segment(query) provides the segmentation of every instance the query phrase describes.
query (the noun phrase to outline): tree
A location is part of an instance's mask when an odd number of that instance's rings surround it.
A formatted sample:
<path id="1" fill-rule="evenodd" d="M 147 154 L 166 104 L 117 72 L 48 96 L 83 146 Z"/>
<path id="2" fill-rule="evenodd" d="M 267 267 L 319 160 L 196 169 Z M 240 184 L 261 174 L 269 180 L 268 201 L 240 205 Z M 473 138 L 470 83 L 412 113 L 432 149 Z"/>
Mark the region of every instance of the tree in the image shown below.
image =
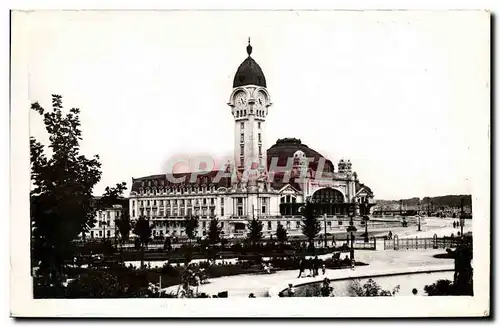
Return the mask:
<path id="1" fill-rule="evenodd" d="M 317 218 L 314 208 L 314 206 L 311 202 L 307 202 L 303 211 L 302 228 L 302 232 L 307 238 L 309 242 L 309 247 L 314 249 L 314 240 L 321 230 L 321 226 L 320 222 Z"/>
<path id="2" fill-rule="evenodd" d="M 255 248 L 258 243 L 262 240 L 263 234 L 262 232 L 263 228 L 263 223 L 259 220 L 255 220 L 257 219 L 253 218 L 248 227 L 249 227 L 248 239 L 251 243 L 253 248 Z"/>
<path id="3" fill-rule="evenodd" d="M 287 232 L 286 230 L 281 223 L 278 223 L 276 233 L 276 237 L 279 243 L 280 242 L 283 246 L 287 239 Z"/>
<path id="4" fill-rule="evenodd" d="M 129 210 L 124 210 L 121 215 L 121 217 L 115 220 L 115 223 L 119 231 L 122 245 L 129 240 L 130 233 L 131 229 L 131 224 L 130 217 L 128 211 Z"/>
<path id="5" fill-rule="evenodd" d="M 151 239 L 152 231 L 155 225 L 150 224 L 150 220 L 140 216 L 133 226 L 133 233 L 138 236 L 137 241 L 140 247 L 142 253 L 141 264 L 142 269 L 144 262 L 144 251 L 146 247 L 147 249 L 148 244 Z"/>
<path id="6" fill-rule="evenodd" d="M 216 260 L 215 259 L 217 255 L 216 245 L 220 242 L 221 242 L 221 237 L 220 237 L 222 229 L 217 218 L 213 217 L 210 221 L 209 225 L 207 238 L 207 242 L 209 246 L 209 251 L 208 256 L 214 260 Z"/>
<path id="7" fill-rule="evenodd" d="M 195 238 L 196 234 L 196 231 L 199 225 L 199 218 L 195 216 L 189 216 L 185 217 L 185 230 L 186 234 L 190 240 L 190 241 Z"/>
<path id="8" fill-rule="evenodd" d="M 210 245 L 214 245 L 218 244 L 221 240 L 220 236 L 222 228 L 220 227 L 219 222 L 217 218 L 212 218 L 210 221 L 209 225 L 207 239 L 208 237 L 208 242 Z"/>
<path id="9" fill-rule="evenodd" d="M 119 204 L 120 200 L 124 201 L 123 200 L 123 194 L 126 189 L 127 189 L 126 184 L 126 182 L 120 182 L 122 183 L 117 183 L 115 187 L 109 187 L 109 186 L 105 188 L 105 192 L 99 201 L 101 206 L 105 207 L 103 208 L 108 208 L 113 206 L 114 205 Z"/>
<path id="10" fill-rule="evenodd" d="M 32 187 L 30 194 L 30 216 L 32 224 L 32 253 L 33 263 L 38 266 L 38 275 L 39 279 L 35 285 L 52 286 L 56 287 L 61 286 L 65 260 L 72 259 L 76 250 L 72 242 L 81 233 L 88 231 L 95 223 L 95 210 L 92 193 L 93 188 L 101 179 L 101 164 L 97 155 L 90 159 L 80 153 L 80 142 L 82 138 L 82 133 L 80 128 L 79 109 L 73 107 L 66 115 L 63 111 L 62 97 L 58 95 L 52 95 L 52 110 L 47 111 L 37 103 L 31 104 L 31 109 L 43 117 L 43 122 L 49 137 L 49 145 L 45 146 L 34 137 L 30 138 L 31 179 Z M 51 152 L 51 157 L 46 154 L 46 146 Z"/>

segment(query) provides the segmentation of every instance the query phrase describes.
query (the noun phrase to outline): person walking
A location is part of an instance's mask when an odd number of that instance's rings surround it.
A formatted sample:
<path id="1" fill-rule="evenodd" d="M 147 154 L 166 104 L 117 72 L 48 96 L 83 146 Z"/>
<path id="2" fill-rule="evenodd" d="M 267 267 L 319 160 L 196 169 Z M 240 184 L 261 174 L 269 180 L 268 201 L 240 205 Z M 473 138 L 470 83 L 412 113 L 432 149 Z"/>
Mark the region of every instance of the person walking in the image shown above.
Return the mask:
<path id="1" fill-rule="evenodd" d="M 313 260 L 313 277 L 317 276 L 319 275 L 318 270 L 319 272 L 319 260 L 317 256 L 315 256 L 315 258 Z"/>
<path id="2" fill-rule="evenodd" d="M 305 267 L 305 261 L 302 259 L 301 258 L 299 265 L 299 274 L 297 278 L 301 278 L 303 271 L 304 273 Z"/>

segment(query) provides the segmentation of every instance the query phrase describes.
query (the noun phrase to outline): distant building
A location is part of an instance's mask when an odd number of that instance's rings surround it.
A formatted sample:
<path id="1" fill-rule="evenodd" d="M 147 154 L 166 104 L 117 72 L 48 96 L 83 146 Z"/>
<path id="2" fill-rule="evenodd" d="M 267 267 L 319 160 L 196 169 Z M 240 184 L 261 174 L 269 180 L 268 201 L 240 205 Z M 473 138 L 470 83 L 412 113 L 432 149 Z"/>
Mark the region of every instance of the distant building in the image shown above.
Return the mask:
<path id="1" fill-rule="evenodd" d="M 123 199 L 119 201 L 119 203 L 108 206 L 103 206 L 99 204 L 100 197 L 96 197 L 96 207 L 97 207 L 94 226 L 87 232 L 85 234 L 85 239 L 99 239 L 114 238 L 119 236 L 119 232 L 117 228 L 116 221 L 118 219 L 122 216 L 124 208 L 126 208 L 127 199 Z"/>

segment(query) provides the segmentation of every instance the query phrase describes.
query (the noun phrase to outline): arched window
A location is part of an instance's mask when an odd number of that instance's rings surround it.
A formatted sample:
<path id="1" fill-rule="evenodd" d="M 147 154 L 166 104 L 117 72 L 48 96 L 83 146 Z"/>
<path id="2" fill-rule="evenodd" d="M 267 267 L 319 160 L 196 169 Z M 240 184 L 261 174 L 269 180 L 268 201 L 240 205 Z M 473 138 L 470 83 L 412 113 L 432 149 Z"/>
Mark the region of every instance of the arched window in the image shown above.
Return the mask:
<path id="1" fill-rule="evenodd" d="M 344 202 L 344 198 L 343 194 L 339 191 L 335 189 L 329 188 L 325 188 L 317 191 L 313 194 L 312 199 L 314 203 L 342 203 Z"/>

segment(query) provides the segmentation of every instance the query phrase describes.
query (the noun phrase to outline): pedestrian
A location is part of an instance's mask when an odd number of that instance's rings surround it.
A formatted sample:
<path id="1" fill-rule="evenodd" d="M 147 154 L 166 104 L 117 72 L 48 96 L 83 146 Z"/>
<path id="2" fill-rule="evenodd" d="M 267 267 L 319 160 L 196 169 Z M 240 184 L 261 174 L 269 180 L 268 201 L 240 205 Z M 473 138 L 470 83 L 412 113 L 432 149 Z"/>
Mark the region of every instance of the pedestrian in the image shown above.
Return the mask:
<path id="1" fill-rule="evenodd" d="M 456 224 L 454 220 L 453 224 L 453 228 L 456 228 Z"/>
<path id="2" fill-rule="evenodd" d="M 304 273 L 305 267 L 305 261 L 302 259 L 301 258 L 299 265 L 299 274 L 297 278 L 301 278 L 303 271 Z"/>
<path id="3" fill-rule="evenodd" d="M 315 256 L 315 258 L 313 260 L 313 277 L 317 276 L 318 274 L 319 276 L 318 270 L 319 272 L 319 260 L 317 256 Z"/>
<path id="4" fill-rule="evenodd" d="M 324 264 L 322 264 L 322 274 L 325 275 L 326 271 L 326 265 Z"/>
<path id="5" fill-rule="evenodd" d="M 288 284 L 287 293 L 288 297 L 294 297 L 295 293 L 295 288 L 294 290 L 293 284 L 289 283 L 291 284 Z"/>
<path id="6" fill-rule="evenodd" d="M 335 237 L 336 236 L 332 235 L 332 247 L 336 247 L 336 242 Z"/>
<path id="7" fill-rule="evenodd" d="M 307 258 L 307 267 L 309 271 L 309 277 L 313 276 L 313 271 L 314 273 L 313 267 L 314 269 L 313 265 L 313 261 L 310 257 L 308 260 Z"/>
<path id="8" fill-rule="evenodd" d="M 254 293 L 250 293 L 249 296 L 249 298 L 255 298 L 255 297 Z"/>

